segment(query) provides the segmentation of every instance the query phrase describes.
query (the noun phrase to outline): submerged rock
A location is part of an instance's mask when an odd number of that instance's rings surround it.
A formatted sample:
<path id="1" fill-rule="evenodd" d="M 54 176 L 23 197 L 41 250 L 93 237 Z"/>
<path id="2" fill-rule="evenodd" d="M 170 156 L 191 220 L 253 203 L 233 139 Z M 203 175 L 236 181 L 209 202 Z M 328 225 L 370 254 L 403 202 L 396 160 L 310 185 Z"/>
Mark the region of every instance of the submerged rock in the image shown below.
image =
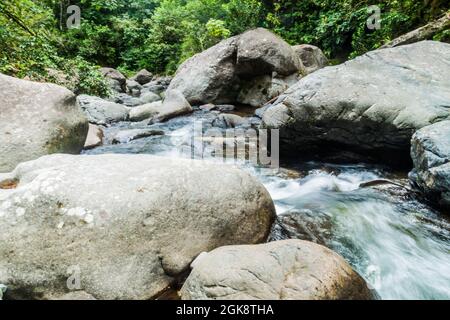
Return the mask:
<path id="1" fill-rule="evenodd" d="M 199 109 L 205 111 L 211 111 L 216 110 L 216 105 L 212 104 L 207 104 L 199 106 Z"/>
<path id="2" fill-rule="evenodd" d="M 143 94 L 150 92 L 159 95 L 164 92 L 167 88 L 166 86 L 159 84 L 158 84 L 154 81 L 151 82 L 143 86 L 142 91 Z"/>
<path id="3" fill-rule="evenodd" d="M 27 81 L 0 74 L 0 89 L 1 95 L 0 118 L 0 173 L 12 170 L 18 163 L 38 158 L 43 155 L 54 153 L 79 153 L 83 148 L 88 130 L 88 121 L 76 102 L 75 95 L 70 91 L 62 87 L 52 84 Z"/>
<path id="4" fill-rule="evenodd" d="M 305 77 L 279 97 L 275 103 L 264 112 L 263 121 L 267 128 L 280 128 L 281 151 L 287 154 L 317 155 L 336 154 L 343 160 L 380 159 L 389 164 L 409 163 L 410 140 L 415 131 L 434 122 L 450 118 L 450 90 L 450 61 L 444 57 L 450 56 L 450 45 L 440 42 L 426 41 L 391 49 L 376 50 L 340 65 L 319 70 Z"/>
<path id="5" fill-rule="evenodd" d="M 237 115 L 231 114 L 220 114 L 213 122 L 213 126 L 221 128 L 228 128 L 243 127 L 250 126 L 248 119 L 242 117 Z"/>
<path id="6" fill-rule="evenodd" d="M 12 173 L 0 175 L 0 181 L 17 180 L 17 187 L 0 190 L 0 282 L 8 285 L 8 298 L 42 299 L 61 296 L 74 290 L 81 290 L 97 299 L 149 299 L 161 292 L 186 270 L 193 259 L 201 253 L 224 245 L 257 243 L 265 241 L 275 216 L 274 204 L 265 188 L 250 175 L 230 166 L 209 164 L 202 161 L 164 158 L 146 155 L 55 155 L 20 164 Z"/>
<path id="7" fill-rule="evenodd" d="M 81 95 L 77 97 L 80 106 L 85 113 L 88 118 L 89 122 L 94 124 L 103 125 L 109 124 L 115 122 L 123 121 L 127 120 L 128 116 L 128 108 L 123 105 L 108 101 L 98 97 L 85 95 Z"/>
<path id="8" fill-rule="evenodd" d="M 104 134 L 103 131 L 100 126 L 89 124 L 89 129 L 88 133 L 84 147 L 84 149 L 91 149 L 102 145 L 103 141 Z"/>
<path id="9" fill-rule="evenodd" d="M 373 296 L 365 281 L 352 269 L 344 259 L 334 252 L 320 245 L 305 241 L 297 240 L 286 240 L 257 245 L 226 246 L 216 249 L 209 253 L 200 255 L 192 264 L 193 269 L 180 291 L 182 299 L 221 299 L 246 300 L 250 299 L 279 300 L 295 299 L 300 300 L 348 300 L 352 299 L 365 300 L 371 300 Z"/>
<path id="10" fill-rule="evenodd" d="M 443 121 L 438 123 L 428 126 L 416 132 L 412 139 L 411 155 L 414 165 L 414 169 L 409 176 L 413 183 L 417 186 L 432 200 L 450 212 L 450 121 Z"/>
<path id="11" fill-rule="evenodd" d="M 216 105 L 214 110 L 216 110 L 220 112 L 231 112 L 236 110 L 236 107 L 234 105 L 228 104 L 222 104 L 220 105 Z"/>
<path id="12" fill-rule="evenodd" d="M 199 109 L 205 111 L 212 111 L 227 112 L 231 112 L 235 110 L 237 108 L 233 105 L 228 104 L 218 105 L 210 104 L 200 105 Z"/>
<path id="13" fill-rule="evenodd" d="M 326 236 L 331 225 L 331 219 L 324 215 L 318 214 L 310 210 L 305 209 L 300 211 L 290 211 L 277 216 L 277 218 L 272 228 L 268 241 L 275 241 L 291 239 L 297 239 L 311 241 L 326 246 L 328 238 Z"/>
<path id="14" fill-rule="evenodd" d="M 117 133 L 114 137 L 112 141 L 113 144 L 126 143 L 135 140 L 147 137 L 158 135 L 164 135 L 164 131 L 162 130 L 146 129 L 132 129 L 128 130 L 124 130 Z"/>
<path id="15" fill-rule="evenodd" d="M 143 86 L 142 92 L 152 92 L 159 95 L 165 91 L 168 87 L 172 79 L 171 77 L 157 77 L 159 78 L 155 78 L 150 82 L 144 85 Z"/>

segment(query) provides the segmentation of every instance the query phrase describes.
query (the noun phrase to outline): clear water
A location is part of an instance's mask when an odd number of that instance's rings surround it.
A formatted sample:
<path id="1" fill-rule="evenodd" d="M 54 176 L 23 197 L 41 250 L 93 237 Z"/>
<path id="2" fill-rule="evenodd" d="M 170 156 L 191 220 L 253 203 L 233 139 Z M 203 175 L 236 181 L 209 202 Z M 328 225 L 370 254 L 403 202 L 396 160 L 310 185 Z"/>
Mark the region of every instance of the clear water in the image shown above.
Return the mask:
<path id="1" fill-rule="evenodd" d="M 318 163 L 297 163 L 294 175 L 284 174 L 273 170 L 256 168 L 247 164 L 240 163 L 239 165 L 259 179 L 266 187 L 275 202 L 277 214 L 282 214 L 293 210 L 301 212 L 307 210 L 312 214 L 318 230 L 326 245 L 342 255 L 367 281 L 377 292 L 382 299 L 450 299 L 450 224 L 446 217 L 436 212 L 414 199 L 404 198 L 371 188 L 360 188 L 361 183 L 379 179 L 392 178 L 392 173 L 382 168 L 364 165 L 340 166 Z M 193 133 L 193 120 L 203 119 L 208 124 L 212 118 L 209 113 L 197 112 L 190 116 L 173 119 L 165 123 L 148 126 L 146 123 L 120 123 L 106 129 L 106 145 L 84 152 L 88 154 L 113 153 L 142 153 L 173 157 L 186 157 L 183 148 L 190 144 Z M 166 135 L 145 138 L 118 145 L 111 145 L 112 136 L 118 131 L 133 128 L 150 128 L 164 129 Z M 207 161 L 219 161 L 208 157 L 210 150 L 206 149 Z"/>

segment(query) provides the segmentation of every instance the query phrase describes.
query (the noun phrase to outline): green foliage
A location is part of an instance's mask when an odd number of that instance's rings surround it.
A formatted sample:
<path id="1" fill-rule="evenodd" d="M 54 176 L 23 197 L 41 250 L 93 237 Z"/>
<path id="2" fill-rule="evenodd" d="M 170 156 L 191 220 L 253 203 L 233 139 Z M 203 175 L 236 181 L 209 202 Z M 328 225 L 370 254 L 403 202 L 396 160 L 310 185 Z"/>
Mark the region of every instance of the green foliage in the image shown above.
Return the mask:
<path id="1" fill-rule="evenodd" d="M 252 29 L 264 25 L 265 11 L 265 7 L 261 1 L 253 0 L 248 0 L 244 1 L 240 0 L 231 0 L 227 2 L 229 3 L 224 3 L 222 7 L 226 13 L 227 18 L 225 23 L 227 27 L 233 35 L 239 34 L 249 29 Z"/>
<path id="2" fill-rule="evenodd" d="M 127 69 L 135 69 L 139 66 L 136 60 L 136 53 L 139 53 L 148 34 L 148 26 L 146 20 L 150 17 L 156 6 L 156 1 L 150 0 L 122 0 L 118 1 L 104 0 L 80 0 L 69 2 L 80 6 L 82 19 L 80 28 L 75 29 L 65 30 L 61 35 L 64 46 L 61 49 L 63 55 L 71 57 L 80 56 L 87 60 L 103 66 L 121 66 Z"/>
<path id="3" fill-rule="evenodd" d="M 441 0 L 428 0 L 424 1 L 410 0 L 345 0 L 341 1 L 327 0 L 307 0 L 299 1 L 279 0 L 274 2 L 266 19 L 268 25 L 288 41 L 293 44 L 308 43 L 316 45 L 322 48 L 329 57 L 345 59 L 349 56 L 353 57 L 377 48 L 389 41 L 442 15 L 449 7 L 448 2 Z M 368 8 L 372 5 L 378 5 L 381 10 L 381 28 L 377 30 L 368 30 L 367 21 L 371 14 Z"/>
<path id="4" fill-rule="evenodd" d="M 98 67 L 78 57 L 66 59 L 61 56 L 59 51 L 62 43 L 61 35 L 56 27 L 57 21 L 52 10 L 52 2 L 48 0 L 48 5 L 39 5 L 35 2 L 30 0 L 6 0 L 0 3 L 0 72 L 22 78 L 26 77 L 36 81 L 48 81 L 63 85 L 77 93 L 95 94 L 102 96 L 109 94 L 108 86 L 99 72 Z"/>
<path id="5" fill-rule="evenodd" d="M 77 58 L 63 61 L 60 65 L 62 70 L 68 81 L 56 79 L 56 83 L 64 85 L 77 94 L 81 94 L 83 93 L 102 97 L 111 95 L 109 86 L 103 75 L 99 72 L 99 68 L 95 65 L 86 61 L 80 57 Z"/>
<path id="6" fill-rule="evenodd" d="M 223 39 L 263 24 L 264 16 L 262 12 L 263 6 L 259 1 L 253 0 L 190 0 L 186 1 L 178 0 L 162 0 L 149 20 L 148 28 L 149 34 L 139 59 L 139 68 L 146 68 L 157 73 L 173 73 L 180 63 L 193 55 L 210 47 Z"/>
<path id="7" fill-rule="evenodd" d="M 109 94 L 105 82 L 97 70 L 99 66 L 116 67 L 128 76 L 140 69 L 145 68 L 154 73 L 172 74 L 182 62 L 193 55 L 210 47 L 224 39 L 256 27 L 268 27 L 292 44 L 309 43 L 321 47 L 330 58 L 341 61 L 379 47 L 394 38 L 437 18 L 450 9 L 447 0 L 340 0 L 273 0 L 69 0 L 0 0 L 0 72 L 16 76 L 64 84 L 76 92 L 103 95 Z M 59 21 L 61 2 L 64 7 L 70 4 L 80 5 L 82 18 L 80 28 L 66 30 L 63 21 Z M 370 15 L 367 8 L 371 5 L 378 5 L 382 12 L 380 30 L 369 30 L 365 24 Z M 445 30 L 435 36 L 435 40 L 450 41 L 450 30 Z M 66 77 L 61 77 L 61 72 L 66 73 Z"/>
<path id="8" fill-rule="evenodd" d="M 154 12 L 151 18 L 148 22 L 148 35 L 145 40 L 144 47 L 139 56 L 135 57 L 139 60 L 139 67 L 147 69 L 157 73 L 163 73 L 167 71 L 173 72 L 176 68 L 180 55 L 180 48 L 186 33 L 186 28 L 181 24 L 187 15 L 186 11 L 182 4 L 182 0 L 163 0 L 158 8 Z"/>
<path id="9" fill-rule="evenodd" d="M 53 59 L 57 56 L 57 51 L 53 43 L 53 35 L 48 32 L 51 28 L 54 22 L 53 16 L 48 9 L 37 6 L 33 1 L 27 0 L 19 1 L 5 0 L 0 3 L 0 72 L 15 75 L 19 77 L 30 76 L 44 72 L 45 68 L 49 66 L 54 67 Z"/>
<path id="10" fill-rule="evenodd" d="M 439 33 L 434 36 L 433 40 L 438 41 L 446 42 L 450 43 L 450 29 L 446 30 L 445 30 Z"/>

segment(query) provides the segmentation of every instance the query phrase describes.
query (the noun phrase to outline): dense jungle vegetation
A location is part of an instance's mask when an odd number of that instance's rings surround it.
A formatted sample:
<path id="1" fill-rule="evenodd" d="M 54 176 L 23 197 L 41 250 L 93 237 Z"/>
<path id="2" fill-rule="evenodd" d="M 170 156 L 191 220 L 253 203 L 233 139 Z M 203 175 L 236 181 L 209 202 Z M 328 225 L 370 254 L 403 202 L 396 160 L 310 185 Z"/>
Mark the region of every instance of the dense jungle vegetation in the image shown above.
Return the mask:
<path id="1" fill-rule="evenodd" d="M 65 84 L 75 91 L 102 95 L 107 93 L 107 88 L 97 70 L 99 66 L 108 66 L 116 68 L 128 75 L 143 68 L 157 74 L 172 74 L 182 61 L 226 38 L 255 27 L 265 27 L 271 29 L 292 44 L 309 43 L 319 46 L 332 60 L 341 61 L 374 49 L 394 38 L 441 16 L 450 9 L 447 0 L 341 0 L 265 1 L 245 0 L 28 0 L 1 0 L 0 5 L 0 72 L 19 77 L 57 82 L 63 82 L 61 74 L 76 76 L 77 82 Z M 79 28 L 66 29 L 66 21 L 69 16 L 66 12 L 68 5 L 78 5 L 81 9 L 81 24 Z M 381 9 L 381 29 L 369 30 L 365 24 L 371 14 L 368 10 L 369 5 L 378 5 Z M 435 40 L 450 41 L 450 30 L 437 34 Z"/>

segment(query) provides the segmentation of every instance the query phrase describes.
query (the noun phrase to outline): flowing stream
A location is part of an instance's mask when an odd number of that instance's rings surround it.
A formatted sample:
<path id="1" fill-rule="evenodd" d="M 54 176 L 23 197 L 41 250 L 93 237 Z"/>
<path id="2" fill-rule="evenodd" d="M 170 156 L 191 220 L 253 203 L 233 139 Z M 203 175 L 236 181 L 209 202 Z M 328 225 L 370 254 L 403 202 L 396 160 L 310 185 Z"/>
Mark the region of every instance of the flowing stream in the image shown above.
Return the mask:
<path id="1" fill-rule="evenodd" d="M 236 163 L 252 174 L 264 184 L 274 200 L 278 216 L 294 212 L 302 217 L 319 241 L 342 255 L 367 281 L 376 291 L 382 299 L 450 299 L 450 220 L 414 198 L 410 193 L 399 187 L 396 192 L 391 192 L 389 188 L 360 187 L 362 183 L 382 179 L 388 179 L 405 183 L 406 173 L 396 173 L 382 167 L 369 165 L 334 165 L 323 163 L 293 163 L 280 170 L 264 169 L 243 163 Z M 194 132 L 194 121 L 202 120 L 206 123 L 211 123 L 211 113 L 197 110 L 193 115 L 176 118 L 164 123 L 149 125 L 145 122 L 137 123 L 124 122 L 115 124 L 105 129 L 105 145 L 84 152 L 87 154 L 116 153 L 141 153 L 173 157 L 186 157 L 185 147 L 190 146 Z M 112 137 L 121 130 L 136 129 L 148 129 L 152 128 L 164 130 L 165 136 L 154 136 L 112 145 Z M 205 150 L 207 161 L 222 161 L 208 156 L 210 150 Z M 285 238 L 281 235 L 275 233 L 270 236 L 275 240 Z"/>

